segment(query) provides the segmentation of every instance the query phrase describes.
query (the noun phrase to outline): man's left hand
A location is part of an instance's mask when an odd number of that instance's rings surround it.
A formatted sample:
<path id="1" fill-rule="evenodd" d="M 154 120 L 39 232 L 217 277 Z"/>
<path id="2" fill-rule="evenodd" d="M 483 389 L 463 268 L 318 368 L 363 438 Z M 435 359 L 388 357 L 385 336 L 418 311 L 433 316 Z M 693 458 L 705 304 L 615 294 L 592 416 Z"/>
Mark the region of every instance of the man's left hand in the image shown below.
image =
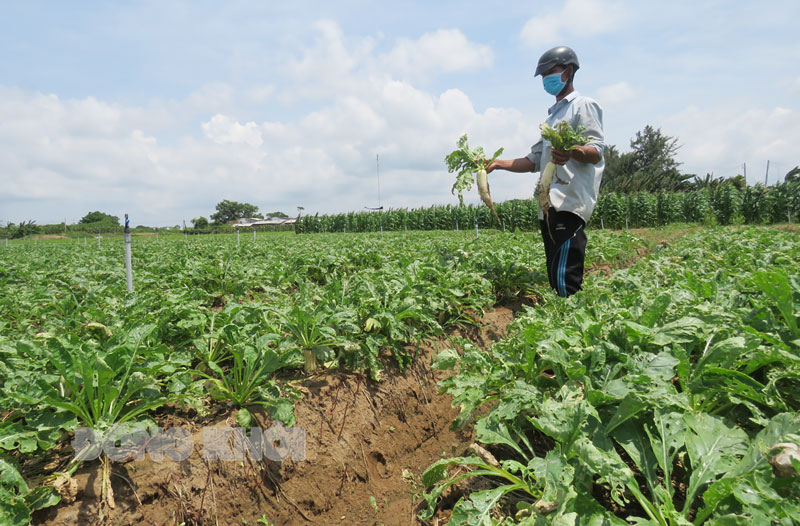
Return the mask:
<path id="1" fill-rule="evenodd" d="M 558 150 L 553 148 L 551 150 L 551 159 L 554 164 L 563 166 L 570 159 L 571 155 L 571 151 Z"/>
<path id="2" fill-rule="evenodd" d="M 594 146 L 582 146 L 578 145 L 573 149 L 565 151 L 551 148 L 551 159 L 554 164 L 559 165 L 563 165 L 571 158 L 580 162 L 596 164 L 603 158 Z"/>

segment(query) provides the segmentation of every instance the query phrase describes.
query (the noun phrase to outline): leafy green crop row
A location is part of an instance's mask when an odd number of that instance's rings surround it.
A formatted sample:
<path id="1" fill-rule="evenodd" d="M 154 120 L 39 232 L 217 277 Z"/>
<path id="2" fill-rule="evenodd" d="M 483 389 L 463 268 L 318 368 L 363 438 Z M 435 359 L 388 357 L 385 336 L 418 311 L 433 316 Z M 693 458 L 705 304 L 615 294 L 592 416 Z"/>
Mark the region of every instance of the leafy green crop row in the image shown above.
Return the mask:
<path id="1" fill-rule="evenodd" d="M 497 464 L 476 456 L 441 460 L 429 468 L 422 479 L 430 488 L 426 517 L 430 517 L 441 493 L 455 481 L 447 469 L 460 465 L 474 470 L 459 477 L 484 476 L 494 481 L 491 488 L 462 497 L 452 512 L 451 525 L 637 524 L 660 525 L 796 524 L 800 519 L 800 462 L 795 461 L 791 476 L 776 476 L 771 465 L 785 444 L 800 445 L 800 272 L 800 244 L 795 233 L 753 228 L 704 230 L 687 236 L 629 268 L 602 279 L 589 276 L 584 292 L 566 301 L 546 303 L 516 319 L 509 337 L 485 351 L 465 342 L 461 354 L 449 349 L 438 356 L 439 365 L 457 372 L 441 384 L 463 411 L 454 424 L 459 427 L 478 415 L 478 408 L 487 407 L 476 426 L 478 438 L 500 458 Z"/>
<path id="2" fill-rule="evenodd" d="M 418 341 L 441 333 L 448 325 L 475 323 L 482 309 L 537 283 L 546 288 L 541 244 L 535 235 L 491 232 L 477 240 L 469 233 L 414 233 L 300 236 L 277 234 L 236 242 L 235 236 L 135 240 L 133 248 L 135 295 L 126 292 L 122 240 L 85 244 L 80 241 L 22 242 L 0 248 L 0 408 L 0 524 L 25 524 L 32 510 L 57 502 L 59 496 L 42 483 L 57 473 L 39 473 L 21 478 L 25 466 L 67 440 L 78 425 L 112 434 L 121 423 L 151 426 L 159 408 L 168 404 L 188 417 L 217 403 L 238 409 L 237 422 L 245 427 L 251 423 L 253 407 L 263 406 L 273 418 L 290 425 L 294 422 L 293 405 L 299 394 L 285 378 L 319 366 L 348 368 L 378 378 L 384 367 L 383 356 L 391 356 L 402 369 L 411 362 Z M 640 244 L 628 233 L 593 236 L 590 259 L 613 260 Z M 79 465 L 74 458 L 56 470 L 71 472 Z M 104 482 L 108 482 L 108 461 L 102 457 Z"/>

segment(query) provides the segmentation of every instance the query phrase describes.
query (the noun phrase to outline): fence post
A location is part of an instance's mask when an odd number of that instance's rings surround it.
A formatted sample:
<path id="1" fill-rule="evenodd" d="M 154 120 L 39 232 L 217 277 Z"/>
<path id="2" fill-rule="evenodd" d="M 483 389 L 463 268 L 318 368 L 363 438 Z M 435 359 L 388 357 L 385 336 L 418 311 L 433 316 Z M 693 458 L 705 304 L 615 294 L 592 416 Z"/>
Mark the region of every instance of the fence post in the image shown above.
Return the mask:
<path id="1" fill-rule="evenodd" d="M 602 215 L 601 218 L 601 229 L 604 230 L 604 223 Z"/>
<path id="2" fill-rule="evenodd" d="M 253 239 L 255 242 L 256 238 L 256 230 L 254 226 L 253 228 Z"/>
<path id="3" fill-rule="evenodd" d="M 238 228 L 236 229 L 237 237 L 237 246 L 240 246 L 240 229 Z"/>
<path id="4" fill-rule="evenodd" d="M 629 229 L 628 216 L 626 215 L 625 223 L 626 227 L 625 226 L 626 231 Z"/>
<path id="5" fill-rule="evenodd" d="M 96 248 L 100 249 L 101 243 L 101 233 L 99 229 L 98 231 L 97 243 L 98 247 Z"/>
<path id="6" fill-rule="evenodd" d="M 476 215 L 474 218 L 475 228 L 475 233 L 477 239 L 479 237 L 479 233 L 478 220 Z"/>
<path id="7" fill-rule="evenodd" d="M 125 255 L 126 277 L 126 284 L 128 292 L 133 292 L 131 250 L 131 238 L 128 214 L 125 214 L 124 242 L 125 246 Z"/>

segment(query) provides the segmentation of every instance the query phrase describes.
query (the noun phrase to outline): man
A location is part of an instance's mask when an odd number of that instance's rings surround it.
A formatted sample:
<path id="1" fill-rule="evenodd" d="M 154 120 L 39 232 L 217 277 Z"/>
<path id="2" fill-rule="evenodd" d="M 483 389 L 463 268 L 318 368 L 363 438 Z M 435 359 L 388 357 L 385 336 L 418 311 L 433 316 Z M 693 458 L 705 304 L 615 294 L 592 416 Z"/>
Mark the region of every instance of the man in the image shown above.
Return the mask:
<path id="1" fill-rule="evenodd" d="M 580 290 L 583 278 L 586 241 L 585 227 L 595 207 L 604 166 L 605 145 L 603 141 L 602 109 L 597 102 L 578 93 L 573 86 L 575 72 L 580 68 L 577 56 L 571 48 L 560 46 L 547 51 L 540 57 L 534 76 L 542 75 L 544 90 L 554 96 L 557 102 L 549 108 L 547 123 L 552 126 L 561 121 L 567 121 L 576 131 L 580 125 L 585 128 L 584 134 L 590 138 L 590 142 L 573 150 L 561 151 L 553 149 L 548 141 L 540 139 L 527 156 L 511 160 L 497 160 L 487 166 L 487 173 L 497 169 L 520 173 L 540 171 L 550 161 L 557 165 L 556 172 L 551 183 L 549 193 L 551 205 L 548 221 L 544 221 L 543 210 L 538 211 L 545 249 L 548 277 L 552 288 L 562 297 L 567 297 Z"/>

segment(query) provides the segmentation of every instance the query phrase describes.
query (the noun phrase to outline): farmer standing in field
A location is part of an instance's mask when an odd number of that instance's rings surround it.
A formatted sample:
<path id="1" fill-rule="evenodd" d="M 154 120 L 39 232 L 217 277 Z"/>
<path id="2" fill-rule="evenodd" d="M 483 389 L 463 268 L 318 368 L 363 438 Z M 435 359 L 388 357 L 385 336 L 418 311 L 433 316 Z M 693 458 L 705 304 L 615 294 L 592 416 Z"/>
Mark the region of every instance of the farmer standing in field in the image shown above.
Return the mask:
<path id="1" fill-rule="evenodd" d="M 531 147 L 531 151 L 527 156 L 511 160 L 497 160 L 487 166 L 487 173 L 499 169 L 519 173 L 540 171 L 551 160 L 557 167 L 549 191 L 550 208 L 548 221 L 544 220 L 543 210 L 539 210 L 540 225 L 545 248 L 547 271 L 551 287 L 562 297 L 567 297 L 580 290 L 583 278 L 586 241 L 585 227 L 595 207 L 604 166 L 604 153 L 606 149 L 603 139 L 602 108 L 592 99 L 581 95 L 573 88 L 573 80 L 579 64 L 576 54 L 571 48 L 562 46 L 550 49 L 540 57 L 534 75 L 542 75 L 544 90 L 555 97 L 556 101 L 548 110 L 547 124 L 553 126 L 564 120 L 576 130 L 583 125 L 585 136 L 591 138 L 587 144 L 565 151 L 552 149 L 549 141 L 541 139 Z"/>

